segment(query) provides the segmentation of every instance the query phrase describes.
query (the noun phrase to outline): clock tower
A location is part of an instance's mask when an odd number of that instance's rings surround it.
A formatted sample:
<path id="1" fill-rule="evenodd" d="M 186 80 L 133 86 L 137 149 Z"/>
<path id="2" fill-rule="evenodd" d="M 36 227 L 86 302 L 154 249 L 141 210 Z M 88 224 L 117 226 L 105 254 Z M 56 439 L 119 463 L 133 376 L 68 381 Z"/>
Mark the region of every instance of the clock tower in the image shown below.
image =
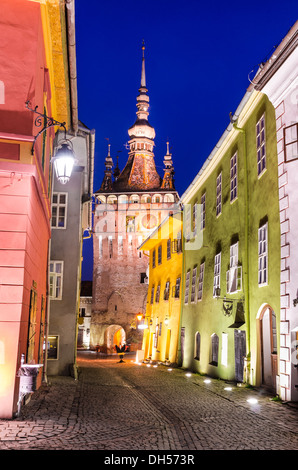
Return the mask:
<path id="1" fill-rule="evenodd" d="M 179 198 L 174 186 L 172 157 L 169 152 L 169 146 L 167 142 L 167 152 L 164 158 L 165 169 L 163 178 L 157 173 L 154 157 L 154 145 L 155 131 L 148 121 L 149 111 L 149 99 L 145 71 L 145 48 L 143 43 L 142 55 L 141 82 L 137 99 L 136 122 L 128 129 L 129 141 L 128 161 L 121 172 L 119 168 L 118 159 L 114 172 L 111 171 L 114 165 L 109 144 L 105 164 L 105 172 L 101 188 L 94 194 L 95 198 L 93 249 L 94 256 L 93 273 L 93 293 L 90 341 L 91 347 L 100 346 L 101 351 L 109 353 L 114 352 L 114 346 L 126 342 L 132 351 L 141 347 L 142 337 L 137 327 L 136 314 L 146 312 L 148 281 L 148 256 L 138 249 L 142 243 L 167 216 L 176 209 Z"/>

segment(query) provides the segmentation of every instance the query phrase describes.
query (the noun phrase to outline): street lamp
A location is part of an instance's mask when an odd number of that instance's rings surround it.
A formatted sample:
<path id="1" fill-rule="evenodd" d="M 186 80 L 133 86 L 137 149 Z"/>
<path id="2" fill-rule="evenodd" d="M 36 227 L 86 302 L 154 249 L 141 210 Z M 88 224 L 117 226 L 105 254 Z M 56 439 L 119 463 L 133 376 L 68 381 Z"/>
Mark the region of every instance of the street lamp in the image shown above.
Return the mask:
<path id="1" fill-rule="evenodd" d="M 34 138 L 34 139 L 31 151 L 32 155 L 34 154 L 34 148 L 36 141 L 40 135 L 44 133 L 49 128 L 57 126 L 64 129 L 65 137 L 59 144 L 52 160 L 55 170 L 57 178 L 60 183 L 65 184 L 69 181 L 73 168 L 75 161 L 75 157 L 71 142 L 66 138 L 66 131 L 65 122 L 60 122 L 44 114 L 37 111 L 38 107 L 32 108 L 29 99 L 25 104 L 27 109 L 34 113 L 37 116 L 34 123 L 36 127 L 41 128 L 41 129 Z"/>
<path id="2" fill-rule="evenodd" d="M 73 168 L 75 162 L 75 158 L 72 146 L 69 140 L 65 139 L 60 143 L 54 156 L 52 160 L 55 170 L 58 181 L 62 184 L 66 184 L 70 179 Z"/>

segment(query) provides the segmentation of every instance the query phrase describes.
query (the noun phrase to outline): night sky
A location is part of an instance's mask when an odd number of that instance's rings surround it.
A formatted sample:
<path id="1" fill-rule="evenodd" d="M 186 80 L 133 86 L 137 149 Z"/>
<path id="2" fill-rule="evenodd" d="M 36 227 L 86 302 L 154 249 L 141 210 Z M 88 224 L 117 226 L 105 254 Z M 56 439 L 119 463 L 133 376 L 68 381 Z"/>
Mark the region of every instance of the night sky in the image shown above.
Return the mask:
<path id="1" fill-rule="evenodd" d="M 142 41 L 145 41 L 146 78 L 150 104 L 149 122 L 155 129 L 155 161 L 158 172 L 163 176 L 163 158 L 166 152 L 166 142 L 169 138 L 174 165 L 176 190 L 182 195 L 194 178 L 229 124 L 229 112 L 234 113 L 249 85 L 248 75 L 252 78 L 260 63 L 266 60 L 297 20 L 298 9 L 296 0 L 270 1 L 229 2 L 190 0 L 153 0 L 149 1 L 123 0 L 76 0 L 76 40 L 79 119 L 88 127 L 96 130 L 94 191 L 98 190 L 102 182 L 108 137 L 111 147 L 111 154 L 116 164 L 116 156 L 119 151 L 119 166 L 122 171 L 128 156 L 125 144 L 128 140 L 128 128 L 134 124 L 136 117 L 136 102 L 141 76 Z M 84 241 L 82 280 L 92 280 L 92 239 Z"/>

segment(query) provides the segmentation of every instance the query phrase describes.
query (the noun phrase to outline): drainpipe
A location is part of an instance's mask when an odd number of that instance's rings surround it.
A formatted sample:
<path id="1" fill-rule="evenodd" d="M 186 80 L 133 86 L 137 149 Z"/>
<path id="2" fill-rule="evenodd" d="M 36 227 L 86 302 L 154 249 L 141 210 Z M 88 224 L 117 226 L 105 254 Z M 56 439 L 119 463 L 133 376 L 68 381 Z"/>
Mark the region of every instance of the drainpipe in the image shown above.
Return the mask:
<path id="1" fill-rule="evenodd" d="M 249 208 L 248 185 L 248 168 L 247 161 L 246 138 L 246 132 L 244 129 L 237 126 L 237 120 L 232 122 L 232 118 L 230 114 L 231 122 L 235 130 L 240 132 L 243 136 L 244 162 L 244 187 L 245 209 L 245 253 L 244 257 L 245 261 L 244 280 L 244 289 L 245 297 L 244 297 L 246 317 L 247 329 L 247 342 L 248 352 L 249 358 L 251 353 L 250 334 L 250 302 L 249 279 L 249 242 L 248 238 L 249 222 Z M 250 381 L 250 375 L 249 378 Z"/>

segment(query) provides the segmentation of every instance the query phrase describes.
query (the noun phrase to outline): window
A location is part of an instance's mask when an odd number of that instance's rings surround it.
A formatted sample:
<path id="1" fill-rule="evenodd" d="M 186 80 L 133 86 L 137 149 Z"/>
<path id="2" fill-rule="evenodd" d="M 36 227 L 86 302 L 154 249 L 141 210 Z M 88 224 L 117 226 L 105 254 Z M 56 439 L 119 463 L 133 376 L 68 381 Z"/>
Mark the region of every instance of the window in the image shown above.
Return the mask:
<path id="1" fill-rule="evenodd" d="M 142 272 L 144 273 L 140 273 L 140 283 L 148 283 L 147 281 L 148 279 L 146 273 Z"/>
<path id="2" fill-rule="evenodd" d="M 216 216 L 218 216 L 221 214 L 222 208 L 222 172 L 217 176 L 216 185 Z"/>
<path id="3" fill-rule="evenodd" d="M 211 351 L 210 364 L 213 365 L 217 366 L 218 364 L 218 355 L 219 343 L 219 339 L 217 335 L 215 334 L 214 333 L 211 337 Z"/>
<path id="4" fill-rule="evenodd" d="M 174 296 L 175 298 L 179 298 L 180 296 L 180 289 L 181 279 L 179 276 L 176 280 L 176 283 L 174 287 Z"/>
<path id="5" fill-rule="evenodd" d="M 205 208 L 206 194 L 204 193 L 201 198 L 201 229 L 202 231 L 205 227 Z"/>
<path id="6" fill-rule="evenodd" d="M 288 162 L 294 160 L 298 158 L 298 123 L 294 123 L 294 124 L 284 128 L 284 134 L 285 156 L 285 161 Z"/>
<path id="7" fill-rule="evenodd" d="M 193 357 L 197 360 L 200 360 L 200 346 L 201 340 L 200 333 L 198 332 L 196 332 L 195 339 L 195 357 Z"/>
<path id="8" fill-rule="evenodd" d="M 213 293 L 213 297 L 217 297 L 219 296 L 220 288 L 220 279 L 221 259 L 221 253 L 219 253 L 215 256 L 214 269 L 214 280 Z"/>
<path id="9" fill-rule="evenodd" d="M 191 297 L 191 301 L 192 303 L 196 301 L 196 281 L 197 273 L 197 269 L 196 265 L 193 269 L 192 276 Z"/>
<path id="10" fill-rule="evenodd" d="M 260 176 L 266 169 L 266 155 L 265 134 L 265 115 L 263 115 L 256 125 L 256 136 L 257 158 L 257 164 L 258 176 Z"/>
<path id="11" fill-rule="evenodd" d="M 267 247 L 268 231 L 268 227 L 267 223 L 258 229 L 258 284 L 261 285 L 267 284 L 268 280 L 268 256 Z"/>
<path id="12" fill-rule="evenodd" d="M 67 193 L 63 193 L 55 192 L 52 197 L 52 217 L 51 224 L 52 228 L 60 228 L 65 229 L 66 227 L 67 203 Z"/>
<path id="13" fill-rule="evenodd" d="M 49 269 L 50 285 L 49 289 L 50 297 L 53 299 L 61 300 L 62 298 L 62 291 L 63 269 L 63 261 L 52 261 L 51 260 Z"/>
<path id="14" fill-rule="evenodd" d="M 127 233 L 130 233 L 135 232 L 135 217 L 133 216 L 126 216 L 126 229 Z"/>
<path id="15" fill-rule="evenodd" d="M 158 248 L 158 264 L 160 265 L 162 262 L 162 246 L 161 244 Z"/>
<path id="16" fill-rule="evenodd" d="M 152 255 L 152 267 L 155 268 L 156 266 L 156 252 L 157 251 L 153 250 Z"/>
<path id="17" fill-rule="evenodd" d="M 177 238 L 172 242 L 172 249 L 173 253 L 178 253 L 182 252 L 182 243 L 181 232 L 180 230 L 177 234 Z"/>
<path id="18" fill-rule="evenodd" d="M 193 236 L 195 236 L 197 231 L 197 212 L 198 212 L 197 210 L 198 206 L 197 201 L 195 204 L 194 202 L 193 209 Z"/>
<path id="19" fill-rule="evenodd" d="M 160 297 L 160 285 L 157 286 L 155 301 L 157 303 L 159 303 Z"/>
<path id="20" fill-rule="evenodd" d="M 227 292 L 230 293 L 234 293 L 242 289 L 242 285 L 241 281 L 242 277 L 242 267 L 238 265 L 238 242 L 230 246 L 230 266 L 228 271 L 227 272 Z"/>
<path id="21" fill-rule="evenodd" d="M 230 202 L 233 202 L 237 197 L 237 151 L 232 157 L 230 161 Z"/>
<path id="22" fill-rule="evenodd" d="M 171 257 L 171 239 L 168 239 L 167 242 L 167 259 L 170 259 Z"/>
<path id="23" fill-rule="evenodd" d="M 154 286 L 152 286 L 151 291 L 151 296 L 150 303 L 153 304 L 154 296 Z"/>
<path id="24" fill-rule="evenodd" d="M 164 300 L 169 300 L 170 284 L 170 283 L 171 282 L 167 281 L 165 286 L 164 293 Z"/>
<path id="25" fill-rule="evenodd" d="M 187 304 L 189 300 L 189 286 L 190 274 L 190 270 L 189 270 L 186 275 L 185 290 L 185 304 Z"/>
<path id="26" fill-rule="evenodd" d="M 185 237 L 186 241 L 188 241 L 190 240 L 191 224 L 191 208 L 190 204 L 186 204 L 184 209 L 185 221 Z"/>
<path id="27" fill-rule="evenodd" d="M 202 300 L 203 286 L 204 271 L 205 263 L 201 263 L 200 268 L 198 283 L 198 297 L 197 295 L 198 300 Z"/>

